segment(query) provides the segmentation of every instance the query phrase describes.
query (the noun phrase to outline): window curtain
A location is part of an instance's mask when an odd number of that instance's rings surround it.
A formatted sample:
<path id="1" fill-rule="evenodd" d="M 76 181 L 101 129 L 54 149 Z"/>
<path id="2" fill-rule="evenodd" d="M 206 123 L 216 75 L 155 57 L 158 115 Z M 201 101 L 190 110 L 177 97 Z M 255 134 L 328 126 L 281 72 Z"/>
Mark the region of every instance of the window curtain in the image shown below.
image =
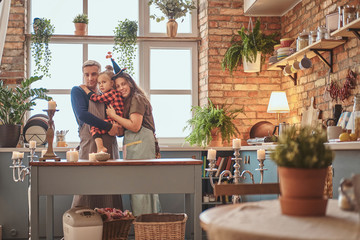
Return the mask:
<path id="1" fill-rule="evenodd" d="M 1 64 L 2 57 L 3 55 L 3 51 L 5 43 L 6 35 L 8 24 L 9 15 L 11 3 L 11 0 L 0 0 L 0 66 Z"/>

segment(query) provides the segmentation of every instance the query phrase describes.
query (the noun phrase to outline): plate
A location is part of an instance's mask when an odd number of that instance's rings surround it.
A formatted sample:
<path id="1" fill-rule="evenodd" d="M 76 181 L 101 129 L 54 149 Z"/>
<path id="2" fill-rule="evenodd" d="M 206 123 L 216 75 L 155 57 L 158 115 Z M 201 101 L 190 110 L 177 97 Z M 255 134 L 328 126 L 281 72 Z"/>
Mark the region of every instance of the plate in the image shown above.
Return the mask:
<path id="1" fill-rule="evenodd" d="M 275 126 L 271 123 L 267 121 L 261 121 L 252 126 L 252 127 L 250 131 L 250 138 L 262 138 L 273 134 L 273 133 Z"/>

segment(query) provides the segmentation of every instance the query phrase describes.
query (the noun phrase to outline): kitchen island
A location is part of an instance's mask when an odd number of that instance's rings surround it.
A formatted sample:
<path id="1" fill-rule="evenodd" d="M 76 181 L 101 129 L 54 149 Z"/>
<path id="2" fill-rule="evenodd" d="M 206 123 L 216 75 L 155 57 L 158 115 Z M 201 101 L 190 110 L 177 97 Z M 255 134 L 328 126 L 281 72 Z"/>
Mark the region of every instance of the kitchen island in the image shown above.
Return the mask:
<path id="1" fill-rule="evenodd" d="M 186 239 L 201 239 L 201 231 L 199 221 L 199 216 L 201 212 L 201 169 L 202 161 L 191 159 L 155 159 L 153 160 L 111 160 L 104 162 L 91 162 L 87 161 L 71 162 L 62 161 L 30 162 L 31 172 L 31 238 L 35 240 L 39 239 L 39 196 L 46 196 L 46 239 L 53 239 L 53 214 L 54 208 L 53 195 L 94 194 L 121 194 L 154 193 L 164 194 L 173 193 L 180 193 L 185 194 L 185 211 L 194 224 L 190 227 L 189 220 L 186 227 Z"/>

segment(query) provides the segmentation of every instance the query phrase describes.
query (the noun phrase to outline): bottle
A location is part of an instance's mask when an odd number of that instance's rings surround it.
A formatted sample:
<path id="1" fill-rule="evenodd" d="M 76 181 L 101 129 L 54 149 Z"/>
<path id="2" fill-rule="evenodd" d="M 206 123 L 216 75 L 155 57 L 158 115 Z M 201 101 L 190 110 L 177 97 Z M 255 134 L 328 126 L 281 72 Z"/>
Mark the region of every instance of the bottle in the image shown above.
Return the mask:
<path id="1" fill-rule="evenodd" d="M 358 95 L 355 95 L 354 100 L 353 114 L 354 116 L 354 132 L 357 138 L 360 138 L 360 94 L 356 94 Z"/>
<path id="2" fill-rule="evenodd" d="M 342 26 L 343 28 L 342 15 L 342 6 L 339 6 L 338 9 L 338 16 L 339 14 L 338 23 L 338 28 L 339 30 Z"/>

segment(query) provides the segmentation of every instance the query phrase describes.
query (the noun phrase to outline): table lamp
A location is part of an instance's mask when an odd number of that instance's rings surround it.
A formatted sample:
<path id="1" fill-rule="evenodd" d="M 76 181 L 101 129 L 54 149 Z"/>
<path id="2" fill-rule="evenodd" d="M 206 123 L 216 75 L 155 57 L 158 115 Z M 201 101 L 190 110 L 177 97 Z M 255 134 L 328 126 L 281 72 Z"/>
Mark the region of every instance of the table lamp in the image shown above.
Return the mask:
<path id="1" fill-rule="evenodd" d="M 271 94 L 268 106 L 267 112 L 270 113 L 277 113 L 278 115 L 278 121 L 280 121 L 280 113 L 287 113 L 290 111 L 286 95 L 286 93 L 282 91 L 273 91 Z"/>

